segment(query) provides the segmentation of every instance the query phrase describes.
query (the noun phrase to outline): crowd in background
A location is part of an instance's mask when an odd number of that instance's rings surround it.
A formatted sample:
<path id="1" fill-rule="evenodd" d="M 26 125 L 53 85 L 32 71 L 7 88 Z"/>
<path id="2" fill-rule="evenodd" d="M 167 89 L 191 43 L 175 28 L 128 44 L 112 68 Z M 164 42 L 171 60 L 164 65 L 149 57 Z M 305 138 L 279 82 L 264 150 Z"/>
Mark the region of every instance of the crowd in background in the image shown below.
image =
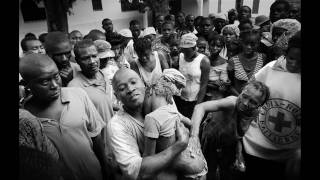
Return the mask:
<path id="1" fill-rule="evenodd" d="M 20 179 L 192 179 L 218 179 L 222 180 L 253 179 L 300 179 L 301 133 L 301 24 L 300 7 L 283 0 L 277 0 L 271 5 L 269 16 L 262 15 L 252 18 L 250 6 L 242 6 L 238 9 L 230 9 L 226 15 L 210 14 L 206 17 L 180 13 L 156 16 L 152 27 L 142 28 L 139 20 L 131 20 L 126 30 L 114 31 L 112 20 L 107 18 L 102 20 L 103 32 L 95 28 L 86 35 L 77 30 L 67 33 L 57 31 L 40 34 L 38 38 L 31 32 L 25 35 L 21 42 L 23 54 L 19 61 L 19 133 Z"/>

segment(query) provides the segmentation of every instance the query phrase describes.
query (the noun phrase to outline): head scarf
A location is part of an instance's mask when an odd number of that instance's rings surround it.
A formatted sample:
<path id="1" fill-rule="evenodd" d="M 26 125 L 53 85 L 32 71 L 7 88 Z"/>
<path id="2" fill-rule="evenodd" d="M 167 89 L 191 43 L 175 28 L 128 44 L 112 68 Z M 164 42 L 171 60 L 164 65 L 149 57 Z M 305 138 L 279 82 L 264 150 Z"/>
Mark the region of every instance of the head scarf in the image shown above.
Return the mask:
<path id="1" fill-rule="evenodd" d="M 272 35 L 273 28 L 276 27 L 282 28 L 288 30 L 280 36 L 277 41 L 278 42 L 274 42 L 276 47 L 278 47 L 282 50 L 284 51 L 286 50 L 288 46 L 288 42 L 291 37 L 296 33 L 301 30 L 301 23 L 295 19 L 281 19 L 272 24 L 271 29 L 271 33 Z"/>
<path id="2" fill-rule="evenodd" d="M 240 32 L 240 31 L 237 25 L 233 24 L 229 24 L 225 26 L 221 29 L 221 35 L 223 35 L 223 31 L 226 29 L 228 29 L 235 33 L 237 37 L 238 36 L 239 38 Z"/>
<path id="3" fill-rule="evenodd" d="M 181 36 L 180 45 L 181 48 L 188 48 L 196 46 L 198 38 L 194 33 L 188 33 L 186 34 L 185 34 Z"/>
<path id="4" fill-rule="evenodd" d="M 166 69 L 164 70 L 162 75 L 158 81 L 155 84 L 151 85 L 147 92 L 148 95 L 152 95 L 152 93 L 155 93 L 155 95 L 164 96 L 169 103 L 172 104 L 172 95 L 179 96 L 181 95 L 181 89 L 185 87 L 186 85 L 186 79 L 182 73 L 175 69 L 171 68 L 170 69 Z"/>

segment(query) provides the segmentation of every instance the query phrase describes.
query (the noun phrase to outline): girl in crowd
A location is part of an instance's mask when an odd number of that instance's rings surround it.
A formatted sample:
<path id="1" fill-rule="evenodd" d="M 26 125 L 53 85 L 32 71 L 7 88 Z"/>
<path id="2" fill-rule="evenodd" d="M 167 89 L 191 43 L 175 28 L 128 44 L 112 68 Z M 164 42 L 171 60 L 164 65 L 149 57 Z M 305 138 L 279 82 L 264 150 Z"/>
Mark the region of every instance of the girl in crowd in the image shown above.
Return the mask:
<path id="1" fill-rule="evenodd" d="M 207 56 L 208 58 L 210 55 L 208 42 L 204 39 L 206 38 L 200 37 L 199 37 L 197 41 L 197 46 L 198 52 L 203 54 Z"/>
<path id="2" fill-rule="evenodd" d="M 223 58 L 228 59 L 234 55 L 233 51 L 237 50 L 237 46 L 235 46 L 237 42 L 236 40 L 237 40 L 240 34 L 240 31 L 237 25 L 231 24 L 224 26 L 221 31 L 221 35 L 223 35 L 225 39 L 225 45 L 223 49 L 221 51 L 219 55 Z"/>
<path id="3" fill-rule="evenodd" d="M 210 50 L 211 55 L 209 59 L 210 61 L 210 69 L 208 85 L 207 87 L 206 100 L 210 100 L 219 99 L 225 97 L 226 93 L 226 89 L 227 90 L 230 83 L 227 73 L 227 60 L 218 55 L 219 54 L 225 45 L 225 41 L 223 36 L 221 35 L 217 35 L 211 40 L 209 48 Z"/>
<path id="4" fill-rule="evenodd" d="M 261 37 L 260 36 L 260 32 L 256 30 L 251 30 L 240 33 L 240 37 L 242 49 L 242 52 L 235 56 L 229 59 L 227 68 L 228 72 L 228 76 L 231 82 L 231 93 L 235 95 L 239 95 L 242 90 L 244 86 L 249 80 L 258 70 L 262 68 L 265 60 L 265 55 L 258 52 L 257 51 L 260 41 Z"/>
<path id="5" fill-rule="evenodd" d="M 175 135 L 175 128 L 177 122 L 183 121 L 187 124 L 191 125 L 191 121 L 178 112 L 172 100 L 173 95 L 179 96 L 182 88 L 186 86 L 186 79 L 177 69 L 165 69 L 160 79 L 146 90 L 145 109 L 146 114 L 144 125 L 145 145 L 144 156 L 149 156 L 164 150 L 174 143 L 176 138 Z M 167 171 L 159 174 L 158 179 L 172 179 L 170 177 L 177 173 L 180 173 L 188 178 L 204 178 L 207 171 L 206 162 L 202 153 L 198 137 L 194 137 L 193 139 L 189 139 L 189 144 L 187 149 L 181 153 L 181 154 Z M 152 112 L 148 113 L 151 110 Z"/>

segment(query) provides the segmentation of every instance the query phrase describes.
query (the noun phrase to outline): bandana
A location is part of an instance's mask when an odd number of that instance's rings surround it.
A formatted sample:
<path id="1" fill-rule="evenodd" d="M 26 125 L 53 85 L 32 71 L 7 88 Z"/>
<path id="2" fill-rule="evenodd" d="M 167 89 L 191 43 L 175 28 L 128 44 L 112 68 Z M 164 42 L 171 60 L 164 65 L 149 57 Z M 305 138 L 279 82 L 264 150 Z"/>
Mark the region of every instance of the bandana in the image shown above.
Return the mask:
<path id="1" fill-rule="evenodd" d="M 198 38 L 195 34 L 192 33 L 188 33 L 181 36 L 180 44 L 180 48 L 188 48 L 196 46 Z"/>

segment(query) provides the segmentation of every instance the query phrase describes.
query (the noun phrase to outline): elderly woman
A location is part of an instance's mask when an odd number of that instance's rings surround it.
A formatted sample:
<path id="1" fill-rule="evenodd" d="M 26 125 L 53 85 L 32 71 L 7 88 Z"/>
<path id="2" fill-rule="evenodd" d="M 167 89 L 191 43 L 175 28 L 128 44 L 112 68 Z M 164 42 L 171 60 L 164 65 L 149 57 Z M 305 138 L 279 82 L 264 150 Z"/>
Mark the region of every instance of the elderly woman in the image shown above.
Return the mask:
<path id="1" fill-rule="evenodd" d="M 271 29 L 272 39 L 274 43 L 273 48 L 272 46 L 273 52 L 273 59 L 271 60 L 274 60 L 285 54 L 285 52 L 288 46 L 288 42 L 291 37 L 296 33 L 301 30 L 301 23 L 295 19 L 280 19 L 272 24 Z"/>
<path id="2" fill-rule="evenodd" d="M 173 103 L 173 95 L 179 96 L 181 94 L 181 90 L 186 84 L 186 79 L 177 69 L 165 69 L 160 79 L 146 90 L 145 105 L 149 110 L 144 109 L 148 114 L 145 116 L 144 129 L 145 142 L 144 147 L 144 156 L 149 156 L 162 151 L 166 149 L 176 141 L 176 137 L 175 133 L 176 123 L 182 121 L 191 126 L 191 120 L 180 114 Z M 176 172 L 188 178 L 197 178 L 204 179 L 207 172 L 206 162 L 200 148 L 199 137 L 195 137 L 189 140 L 189 144 L 187 149 L 183 151 L 170 168 L 169 168 L 164 172 L 158 175 L 158 179 L 173 179 L 168 177 L 175 176 Z M 151 109 L 152 112 L 148 113 Z"/>

